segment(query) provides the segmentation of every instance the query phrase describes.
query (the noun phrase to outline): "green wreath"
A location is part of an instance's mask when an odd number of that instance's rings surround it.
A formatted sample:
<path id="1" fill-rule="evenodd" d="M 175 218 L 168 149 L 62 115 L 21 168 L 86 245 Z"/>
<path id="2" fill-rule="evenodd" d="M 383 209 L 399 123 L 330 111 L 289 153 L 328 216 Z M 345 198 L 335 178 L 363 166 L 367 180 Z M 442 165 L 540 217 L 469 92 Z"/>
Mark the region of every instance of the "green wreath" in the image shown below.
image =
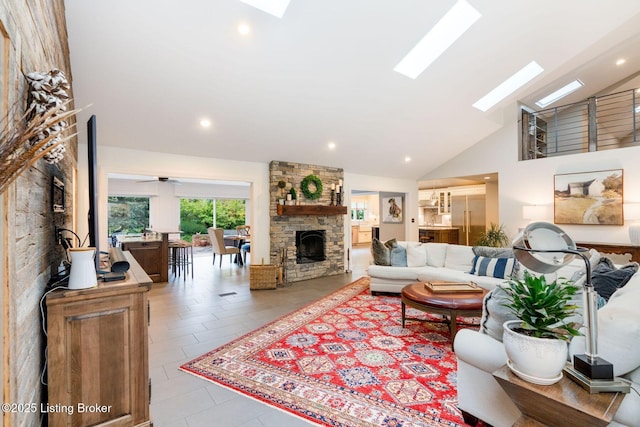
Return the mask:
<path id="1" fill-rule="evenodd" d="M 321 197 L 323 189 L 322 183 L 319 177 L 315 175 L 308 175 L 301 181 L 301 185 L 300 187 L 302 192 L 307 199 L 315 200 Z M 309 188 L 310 183 L 315 186 L 315 191 L 312 192 Z"/>

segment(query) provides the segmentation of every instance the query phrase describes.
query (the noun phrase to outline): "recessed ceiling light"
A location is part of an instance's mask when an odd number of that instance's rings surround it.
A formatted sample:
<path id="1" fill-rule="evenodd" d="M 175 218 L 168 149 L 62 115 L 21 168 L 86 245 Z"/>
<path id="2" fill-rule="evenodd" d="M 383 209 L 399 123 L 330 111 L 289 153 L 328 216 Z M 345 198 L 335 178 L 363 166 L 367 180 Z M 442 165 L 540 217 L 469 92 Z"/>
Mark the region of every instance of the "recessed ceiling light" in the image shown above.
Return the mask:
<path id="1" fill-rule="evenodd" d="M 239 34 L 243 35 L 247 35 L 251 32 L 251 28 L 248 24 L 244 23 L 242 23 L 238 25 L 237 29 Z"/>
<path id="2" fill-rule="evenodd" d="M 490 176 L 486 176 L 485 175 L 484 180 L 489 180 L 492 178 Z"/>
<path id="3" fill-rule="evenodd" d="M 211 125 L 211 121 L 208 119 L 201 119 L 200 122 L 201 127 L 206 128 L 210 127 Z"/>
<path id="4" fill-rule="evenodd" d="M 336 144 L 334 142 L 330 142 L 328 143 L 328 147 L 330 150 L 334 150 L 336 148 Z"/>
<path id="5" fill-rule="evenodd" d="M 623 58 L 616 60 L 616 65 L 619 66 L 623 65 L 626 61 L 627 60 Z"/>
<path id="6" fill-rule="evenodd" d="M 411 158 L 412 157 L 406 156 L 404 160 L 405 160 L 406 163 L 411 162 Z"/>
<path id="7" fill-rule="evenodd" d="M 240 0 L 241 2 L 256 8 L 260 10 L 278 18 L 282 18 L 291 0 Z"/>
<path id="8" fill-rule="evenodd" d="M 448 48 L 481 17 L 481 14 L 464 0 L 460 0 L 452 7 L 398 64 L 393 70 L 413 79 L 419 75 Z"/>
<path id="9" fill-rule="evenodd" d="M 534 61 L 532 61 L 527 65 L 506 80 L 482 98 L 472 105 L 474 107 L 484 112 L 492 107 L 506 97 L 511 94 L 525 84 L 544 71 L 542 67 Z"/>
<path id="10" fill-rule="evenodd" d="M 584 85 L 579 79 L 573 81 L 543 98 L 536 102 L 535 102 L 539 107 L 544 108 L 549 105 L 577 90 Z"/>

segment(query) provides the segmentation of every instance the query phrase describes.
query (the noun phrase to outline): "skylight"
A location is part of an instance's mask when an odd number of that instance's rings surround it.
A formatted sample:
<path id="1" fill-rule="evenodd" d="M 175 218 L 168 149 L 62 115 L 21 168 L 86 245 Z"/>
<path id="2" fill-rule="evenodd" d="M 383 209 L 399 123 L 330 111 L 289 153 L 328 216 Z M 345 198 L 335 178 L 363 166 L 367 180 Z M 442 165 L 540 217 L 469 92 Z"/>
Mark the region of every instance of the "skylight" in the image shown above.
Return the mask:
<path id="1" fill-rule="evenodd" d="M 262 11 L 274 16 L 278 18 L 282 18 L 291 0 L 240 0 L 241 2 L 256 8 Z"/>
<path id="2" fill-rule="evenodd" d="M 413 79 L 418 76 L 480 18 L 481 14 L 464 0 L 459 0 L 440 20 L 397 65 L 393 70 Z"/>
<path id="3" fill-rule="evenodd" d="M 584 85 L 579 79 L 577 79 L 568 84 L 536 102 L 534 103 L 541 108 L 544 108 L 549 105 L 553 103 L 575 91 Z"/>
<path id="4" fill-rule="evenodd" d="M 542 67 L 534 61 L 532 61 L 527 65 L 506 80 L 490 92 L 475 103 L 472 106 L 484 112 L 486 111 L 521 87 L 525 84 L 544 71 Z"/>

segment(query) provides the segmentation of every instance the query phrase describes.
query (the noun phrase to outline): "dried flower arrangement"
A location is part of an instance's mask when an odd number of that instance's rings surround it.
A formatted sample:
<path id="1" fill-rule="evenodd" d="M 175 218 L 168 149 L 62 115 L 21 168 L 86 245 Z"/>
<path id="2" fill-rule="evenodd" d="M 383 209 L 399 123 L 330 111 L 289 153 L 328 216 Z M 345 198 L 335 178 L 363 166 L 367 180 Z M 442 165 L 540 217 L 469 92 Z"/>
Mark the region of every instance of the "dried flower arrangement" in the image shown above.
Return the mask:
<path id="1" fill-rule="evenodd" d="M 50 163 L 56 163 L 62 159 L 64 155 L 63 143 L 77 134 L 72 134 L 64 136 L 61 135 L 64 130 L 72 128 L 76 123 L 69 126 L 67 120 L 80 110 L 66 110 L 70 102 L 66 93 L 69 86 L 64 75 L 58 70 L 53 70 L 48 74 L 30 73 L 27 77 L 32 89 L 30 93 L 31 102 L 29 107 L 25 113 L 21 115 L 15 111 L 18 107 L 14 107 L 3 121 L 0 133 L 0 193 L 4 192 L 7 186 L 11 184 L 21 173 L 43 157 Z"/>

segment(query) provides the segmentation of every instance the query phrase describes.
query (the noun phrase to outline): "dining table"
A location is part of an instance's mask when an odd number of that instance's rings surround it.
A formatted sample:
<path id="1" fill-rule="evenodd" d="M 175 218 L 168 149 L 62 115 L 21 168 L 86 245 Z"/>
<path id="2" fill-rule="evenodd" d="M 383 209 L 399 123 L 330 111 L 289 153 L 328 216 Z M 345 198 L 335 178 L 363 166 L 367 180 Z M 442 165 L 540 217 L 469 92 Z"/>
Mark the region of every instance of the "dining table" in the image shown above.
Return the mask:
<path id="1" fill-rule="evenodd" d="M 250 241 L 251 236 L 247 234 L 238 234 L 236 235 L 224 235 L 224 240 L 228 240 L 232 241 L 234 246 L 241 249 L 242 245 Z M 241 266 L 244 265 L 242 258 L 239 253 L 235 258 L 234 262 Z"/>

